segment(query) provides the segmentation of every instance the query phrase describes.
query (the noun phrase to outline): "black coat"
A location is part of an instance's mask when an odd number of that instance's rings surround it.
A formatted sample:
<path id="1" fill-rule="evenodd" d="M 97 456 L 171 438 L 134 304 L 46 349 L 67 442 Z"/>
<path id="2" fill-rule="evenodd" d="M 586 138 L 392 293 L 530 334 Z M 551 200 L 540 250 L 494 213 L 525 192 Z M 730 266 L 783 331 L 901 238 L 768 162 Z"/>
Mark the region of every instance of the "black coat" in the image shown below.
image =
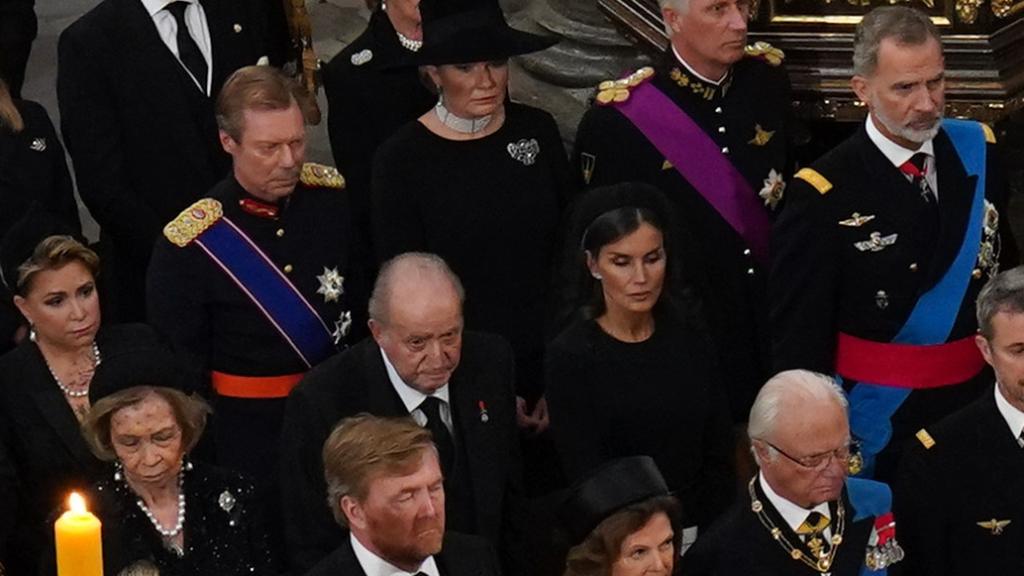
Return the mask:
<path id="1" fill-rule="evenodd" d="M 181 64 L 163 43 L 148 13 L 139 0 L 105 0 L 62 32 L 58 48 L 58 97 L 63 134 L 74 164 L 80 195 L 101 228 L 101 236 L 105 245 L 105 269 L 109 271 L 117 308 L 107 310 L 109 315 L 140 320 L 144 313 L 143 296 L 146 265 L 162 226 L 224 177 L 230 166 L 230 158 L 220 147 L 214 113 L 214 101 L 226 77 L 240 67 L 253 64 L 264 54 L 265 18 L 261 2 L 202 1 L 208 24 L 213 56 L 211 96 L 201 93 Z"/>
<path id="2" fill-rule="evenodd" d="M 460 364 L 451 377 L 450 388 L 454 437 L 458 450 L 453 471 L 446 480 L 447 525 L 450 529 L 484 536 L 500 551 L 505 567 L 523 561 L 521 516 L 523 509 L 520 456 L 514 412 L 512 352 L 506 342 L 495 335 L 464 332 Z M 326 502 L 326 487 L 321 452 L 325 439 L 342 419 L 364 412 L 380 416 L 405 416 L 409 414 L 388 378 L 379 347 L 372 339 L 367 339 L 312 370 L 289 397 L 282 435 L 281 466 L 287 541 L 292 572 L 303 573 L 337 547 L 346 534 L 335 522 Z"/>
<path id="3" fill-rule="evenodd" d="M 639 180 L 659 187 L 676 208 L 677 234 L 684 237 L 674 243 L 686 249 L 695 269 L 682 273 L 698 284 L 705 303 L 709 326 L 714 326 L 729 389 L 729 399 L 733 420 L 745 422 L 755 394 L 769 374 L 767 339 L 766 271 L 754 261 L 744 241 L 706 200 L 670 165 L 666 165 L 666 159 L 616 107 L 596 105 L 585 113 L 577 134 L 574 162 L 589 187 Z M 789 83 L 784 69 L 750 57 L 736 63 L 722 87 L 709 93 L 695 91 L 695 86 L 704 86 L 670 55 L 660 63 L 651 82 L 679 107 L 716 143 L 756 193 L 762 190 L 771 170 L 788 179 L 789 153 Z M 759 129 L 773 134 L 761 145 L 753 143 Z"/>
<path id="4" fill-rule="evenodd" d="M 936 227 L 913 184 L 872 144 L 863 125 L 853 136 L 811 166 L 834 186 L 824 195 L 801 178 L 792 180 L 773 230 L 773 264 L 770 287 L 774 369 L 802 368 L 832 374 L 837 332 L 879 342 L 890 342 L 906 321 L 918 297 L 933 286 L 945 273 L 960 247 L 968 219 L 974 186 L 944 131 L 934 139 L 941 227 Z M 921 429 L 975 399 L 989 377 L 981 376 L 964 385 L 913 391 L 895 414 L 893 440 L 879 462 L 879 477 L 888 477 L 899 445 Z M 1006 187 L 997 165 L 996 149 L 989 145 L 986 198 L 999 213 L 1001 222 L 995 242 L 1001 247 L 1000 263 L 1005 269 L 1017 264 L 1017 251 L 1006 220 Z M 969 285 L 947 342 L 970 336 L 977 330 L 974 301 L 993 269 L 981 266 Z M 898 234 L 895 243 L 879 251 L 856 249 L 855 244 L 877 231 L 883 236 Z M 861 226 L 842 225 L 856 213 L 875 217 Z"/>
<path id="5" fill-rule="evenodd" d="M 48 519 L 50 512 L 62 507 L 70 490 L 84 488 L 103 465 L 92 455 L 81 434 L 78 420 L 56 384 L 38 347 L 30 341 L 26 341 L 0 359 L 0 558 L 10 574 L 33 574 L 52 533 L 52 525 Z M 160 342 L 153 330 L 143 325 L 120 325 L 101 328 L 96 340 L 101 354 L 117 355 L 123 350 L 148 343 L 155 346 Z M 102 386 L 95 377 L 90 386 Z"/>
<path id="6" fill-rule="evenodd" d="M 1024 450 L 1017 443 L 996 405 L 993 392 L 990 388 L 981 398 L 926 430 L 935 443 L 929 449 L 916 441 L 901 461 L 895 495 L 896 514 L 900 521 L 901 540 L 907 553 L 907 574 L 941 576 L 987 574 L 1011 574 L 1024 572 L 1024 497 L 1019 488 L 1019 479 L 1024 477 Z M 1010 521 L 999 528 L 979 525 L 994 521 Z"/>
<path id="7" fill-rule="evenodd" d="M 497 564 L 493 549 L 484 539 L 469 535 L 447 532 L 444 538 L 441 552 L 433 556 L 442 576 L 499 576 L 501 572 Z M 351 541 L 346 531 L 339 547 L 304 575 L 307 576 L 366 576 L 353 551 Z"/>
<path id="8" fill-rule="evenodd" d="M 752 511 L 750 498 L 741 498 L 739 502 L 707 531 L 699 536 L 697 541 L 681 560 L 681 576 L 819 576 L 820 572 L 813 570 L 800 561 L 794 560 Z M 832 564 L 831 576 L 857 576 L 861 574 L 875 517 L 869 515 L 856 520 L 857 511 L 851 504 L 845 488 L 842 497 L 846 512 L 846 524 L 842 541 Z M 799 543 L 800 539 L 786 523 L 761 490 L 759 483 L 755 482 L 757 494 L 768 516 L 790 543 Z M 895 572 L 894 567 L 889 570 L 890 575 Z"/>

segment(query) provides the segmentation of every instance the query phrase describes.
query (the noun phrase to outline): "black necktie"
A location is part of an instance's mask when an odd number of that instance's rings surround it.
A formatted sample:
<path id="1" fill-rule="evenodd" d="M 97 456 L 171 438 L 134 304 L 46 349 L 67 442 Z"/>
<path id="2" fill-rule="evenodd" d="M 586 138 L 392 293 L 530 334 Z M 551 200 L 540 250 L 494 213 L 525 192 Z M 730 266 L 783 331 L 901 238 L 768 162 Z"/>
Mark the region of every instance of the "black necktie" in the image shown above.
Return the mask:
<path id="1" fill-rule="evenodd" d="M 176 36 L 179 58 L 201 87 L 202 91 L 206 93 L 207 65 L 201 51 L 190 33 L 185 20 L 185 11 L 190 3 L 180 0 L 171 3 L 164 8 L 173 15 L 177 23 L 177 32 Z"/>
<path id="2" fill-rule="evenodd" d="M 426 428 L 431 432 L 438 454 L 443 473 L 447 476 L 453 463 L 454 451 L 454 443 L 450 432 L 442 420 L 440 413 L 441 400 L 433 396 L 429 396 L 420 404 L 419 408 L 427 418 Z"/>

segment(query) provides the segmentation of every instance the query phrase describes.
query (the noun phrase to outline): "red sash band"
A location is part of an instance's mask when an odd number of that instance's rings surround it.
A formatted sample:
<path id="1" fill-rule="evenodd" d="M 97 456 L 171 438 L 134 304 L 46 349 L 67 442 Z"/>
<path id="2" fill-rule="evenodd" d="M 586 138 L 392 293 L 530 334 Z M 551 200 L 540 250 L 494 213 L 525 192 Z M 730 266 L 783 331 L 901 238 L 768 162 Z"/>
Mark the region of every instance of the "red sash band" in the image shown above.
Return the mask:
<path id="1" fill-rule="evenodd" d="M 213 371 L 211 371 L 211 382 L 214 389 L 220 396 L 255 399 L 285 398 L 303 377 L 304 373 L 260 377 L 236 375 Z"/>
<path id="2" fill-rule="evenodd" d="M 845 378 L 855 381 L 902 388 L 920 389 L 935 388 L 961 383 L 978 374 L 985 364 L 972 336 L 946 343 L 935 345 L 915 345 L 875 342 L 839 332 L 836 353 L 836 371 Z"/>

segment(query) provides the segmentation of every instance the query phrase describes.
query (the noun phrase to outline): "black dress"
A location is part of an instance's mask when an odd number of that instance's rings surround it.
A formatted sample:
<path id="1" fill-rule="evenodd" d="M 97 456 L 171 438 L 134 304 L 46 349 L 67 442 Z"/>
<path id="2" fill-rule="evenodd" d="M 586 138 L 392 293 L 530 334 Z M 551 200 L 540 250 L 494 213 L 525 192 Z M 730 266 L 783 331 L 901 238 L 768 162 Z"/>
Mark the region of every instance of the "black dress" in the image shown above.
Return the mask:
<path id="1" fill-rule="evenodd" d="M 52 535 L 52 525 L 48 517 L 53 510 L 63 507 L 64 501 L 71 490 L 84 488 L 103 467 L 90 451 L 81 435 L 78 420 L 56 384 L 37 345 L 28 340 L 0 359 L 0 558 L 10 574 L 36 574 L 41 554 Z M 101 355 L 114 355 L 125 349 L 148 343 L 156 344 L 161 341 L 147 325 L 104 326 L 95 338 Z M 102 385 L 95 376 L 91 386 Z"/>
<path id="2" fill-rule="evenodd" d="M 407 124 L 380 148 L 374 162 L 372 209 L 375 248 L 381 260 L 409 251 L 428 251 L 443 257 L 460 278 L 466 290 L 465 319 L 468 328 L 501 334 L 511 341 L 516 357 L 518 394 L 532 400 L 540 396 L 545 312 L 557 227 L 568 188 L 568 164 L 557 128 L 549 113 L 508 102 L 505 123 L 494 133 L 477 140 L 455 141 L 437 136 L 417 121 Z"/>
<path id="3" fill-rule="evenodd" d="M 732 478 L 732 436 L 728 408 L 718 369 L 702 338 L 667 315 L 659 315 L 653 335 L 643 342 L 625 343 L 610 336 L 593 320 L 578 320 L 561 333 L 549 346 L 546 357 L 547 394 L 553 435 L 569 480 L 580 479 L 604 462 L 625 456 L 648 455 L 654 459 L 670 487 L 682 501 L 685 524 L 704 527 L 729 505 L 735 488 Z"/>
<path id="4" fill-rule="evenodd" d="M 258 576 L 274 574 L 262 516 L 254 503 L 254 486 L 239 474 L 197 462 L 184 476 L 183 489 L 185 494 L 184 551 L 182 556 L 164 546 L 162 537 L 137 504 L 138 497 L 123 480 L 114 479 L 113 471 L 109 470 L 105 479 L 98 482 L 89 496 L 90 507 L 102 523 L 104 571 L 107 576 L 116 576 L 123 569 L 144 559 L 157 567 L 161 576 Z"/>

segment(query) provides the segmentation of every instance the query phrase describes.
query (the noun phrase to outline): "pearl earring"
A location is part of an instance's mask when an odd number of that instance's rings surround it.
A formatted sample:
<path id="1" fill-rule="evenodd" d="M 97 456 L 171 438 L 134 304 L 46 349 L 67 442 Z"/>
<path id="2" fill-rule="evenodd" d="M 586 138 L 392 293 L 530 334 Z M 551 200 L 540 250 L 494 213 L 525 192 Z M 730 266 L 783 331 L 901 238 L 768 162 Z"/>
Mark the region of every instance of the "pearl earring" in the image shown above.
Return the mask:
<path id="1" fill-rule="evenodd" d="M 593 278 L 597 279 L 598 280 L 603 280 L 603 279 L 602 275 L 596 272 L 592 272 L 591 274 Z"/>

